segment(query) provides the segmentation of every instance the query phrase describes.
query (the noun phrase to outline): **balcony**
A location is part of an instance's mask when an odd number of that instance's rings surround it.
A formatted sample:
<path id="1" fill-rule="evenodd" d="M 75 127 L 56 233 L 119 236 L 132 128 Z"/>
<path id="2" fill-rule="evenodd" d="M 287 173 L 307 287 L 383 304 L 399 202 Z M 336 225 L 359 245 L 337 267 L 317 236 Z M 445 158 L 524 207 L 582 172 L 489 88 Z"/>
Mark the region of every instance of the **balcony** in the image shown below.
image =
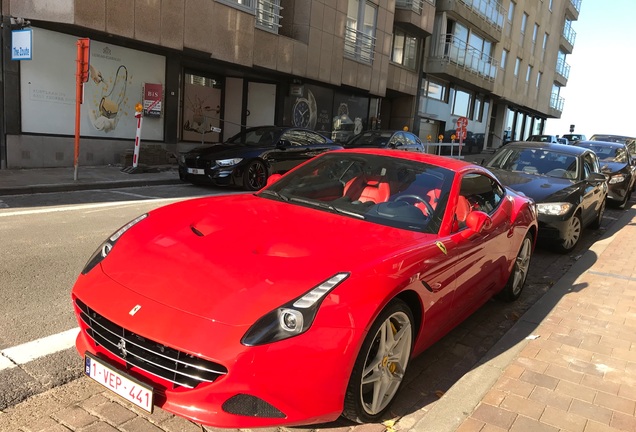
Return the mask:
<path id="1" fill-rule="evenodd" d="M 565 20 L 564 28 L 561 39 L 561 47 L 567 54 L 571 54 L 573 49 L 576 37 L 576 32 L 572 29 L 571 21 Z"/>
<path id="2" fill-rule="evenodd" d="M 555 93 L 551 94 L 549 108 L 554 111 L 558 112 L 558 114 L 559 118 L 563 110 L 564 103 L 564 99 Z"/>
<path id="3" fill-rule="evenodd" d="M 345 42 L 344 51 L 346 56 L 364 63 L 372 64 L 374 59 L 375 43 L 375 38 L 360 31 L 358 31 L 354 28 L 346 25 L 345 32 Z"/>
<path id="4" fill-rule="evenodd" d="M 477 28 L 489 39 L 495 42 L 501 41 L 506 11 L 498 0 L 437 0 L 436 7 L 436 13 L 445 12 L 452 18 L 465 23 L 471 23 L 471 26 Z"/>
<path id="5" fill-rule="evenodd" d="M 573 20 L 577 20 L 579 15 L 581 6 L 582 0 L 569 0 L 566 4 L 566 6 L 565 10 L 567 15 Z"/>
<path id="6" fill-rule="evenodd" d="M 442 37 L 442 41 L 437 46 L 433 48 L 427 64 L 427 70 L 431 73 L 462 80 L 475 87 L 486 89 L 492 91 L 496 77 L 499 62 L 487 54 L 466 44 L 464 41 L 456 38 L 451 34 L 447 34 Z"/>
<path id="7" fill-rule="evenodd" d="M 567 85 L 567 81 L 569 78 L 570 66 L 563 58 L 557 59 L 556 70 L 555 68 L 556 73 L 555 80 L 559 85 L 563 87 Z"/>
<path id="8" fill-rule="evenodd" d="M 275 33 L 278 33 L 278 29 L 282 26 L 280 24 L 282 7 L 280 5 L 280 0 L 256 0 L 256 9 L 255 13 L 256 19 L 256 27 Z"/>
<path id="9" fill-rule="evenodd" d="M 433 30 L 433 18 L 435 14 L 435 4 L 434 0 L 397 0 L 395 6 L 395 12 L 394 23 L 400 23 L 403 28 L 416 35 L 424 37 L 429 36 Z"/>

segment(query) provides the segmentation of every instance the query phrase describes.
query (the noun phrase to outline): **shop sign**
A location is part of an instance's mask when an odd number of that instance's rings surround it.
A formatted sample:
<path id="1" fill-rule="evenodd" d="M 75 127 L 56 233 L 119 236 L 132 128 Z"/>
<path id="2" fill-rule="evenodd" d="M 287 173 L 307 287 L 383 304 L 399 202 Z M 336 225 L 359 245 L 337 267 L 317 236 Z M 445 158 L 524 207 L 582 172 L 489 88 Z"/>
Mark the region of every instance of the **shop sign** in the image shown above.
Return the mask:
<path id="1" fill-rule="evenodd" d="M 143 87 L 143 106 L 144 116 L 149 117 L 160 117 L 162 108 L 162 101 L 163 89 L 162 84 L 155 84 L 145 83 Z"/>

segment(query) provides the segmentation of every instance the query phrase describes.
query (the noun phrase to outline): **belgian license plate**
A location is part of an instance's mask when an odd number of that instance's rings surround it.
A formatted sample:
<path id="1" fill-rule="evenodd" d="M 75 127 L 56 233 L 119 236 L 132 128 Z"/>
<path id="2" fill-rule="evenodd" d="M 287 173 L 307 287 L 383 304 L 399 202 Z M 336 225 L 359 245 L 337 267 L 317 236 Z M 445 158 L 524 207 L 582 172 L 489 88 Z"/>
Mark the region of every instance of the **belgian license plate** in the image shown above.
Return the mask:
<path id="1" fill-rule="evenodd" d="M 87 352 L 85 358 L 85 374 L 103 386 L 109 389 L 130 402 L 151 413 L 153 408 L 153 389 L 149 386 L 103 363 Z"/>
<path id="2" fill-rule="evenodd" d="M 204 169 L 192 168 L 187 168 L 187 172 L 190 174 L 204 175 L 205 174 L 205 170 Z"/>

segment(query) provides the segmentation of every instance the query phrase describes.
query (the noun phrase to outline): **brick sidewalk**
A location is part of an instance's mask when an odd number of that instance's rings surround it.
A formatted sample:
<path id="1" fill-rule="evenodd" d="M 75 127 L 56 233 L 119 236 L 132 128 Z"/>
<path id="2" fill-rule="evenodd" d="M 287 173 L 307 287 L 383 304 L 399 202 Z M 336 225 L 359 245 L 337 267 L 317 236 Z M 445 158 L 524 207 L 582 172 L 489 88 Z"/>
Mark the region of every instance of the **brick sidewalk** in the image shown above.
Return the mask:
<path id="1" fill-rule="evenodd" d="M 629 218 L 618 233 L 606 240 L 602 252 L 589 251 L 590 267 L 573 282 L 553 287 L 550 293 L 555 303 L 554 307 L 528 336 L 525 345 L 485 395 L 474 411 L 458 428 L 457 432 L 516 431 L 562 431 L 585 432 L 636 431 L 636 218 L 630 209 L 625 216 Z M 531 323 L 532 317 L 523 317 Z"/>

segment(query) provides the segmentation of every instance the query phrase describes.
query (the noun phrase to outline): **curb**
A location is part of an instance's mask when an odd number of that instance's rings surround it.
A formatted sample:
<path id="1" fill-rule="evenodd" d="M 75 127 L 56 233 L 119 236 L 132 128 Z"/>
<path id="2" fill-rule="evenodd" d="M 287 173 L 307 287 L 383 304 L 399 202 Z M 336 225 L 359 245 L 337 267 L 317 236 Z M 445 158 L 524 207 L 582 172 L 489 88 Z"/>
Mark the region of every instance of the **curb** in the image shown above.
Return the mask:
<path id="1" fill-rule="evenodd" d="M 133 180 L 111 181 L 104 181 L 88 183 L 68 183 L 48 184 L 8 187 L 0 187 L 0 196 L 7 195 L 16 195 L 25 194 L 44 193 L 74 191 L 112 189 L 116 188 L 139 187 L 154 185 L 170 185 L 183 183 L 179 178 L 174 179 L 143 179 Z"/>

